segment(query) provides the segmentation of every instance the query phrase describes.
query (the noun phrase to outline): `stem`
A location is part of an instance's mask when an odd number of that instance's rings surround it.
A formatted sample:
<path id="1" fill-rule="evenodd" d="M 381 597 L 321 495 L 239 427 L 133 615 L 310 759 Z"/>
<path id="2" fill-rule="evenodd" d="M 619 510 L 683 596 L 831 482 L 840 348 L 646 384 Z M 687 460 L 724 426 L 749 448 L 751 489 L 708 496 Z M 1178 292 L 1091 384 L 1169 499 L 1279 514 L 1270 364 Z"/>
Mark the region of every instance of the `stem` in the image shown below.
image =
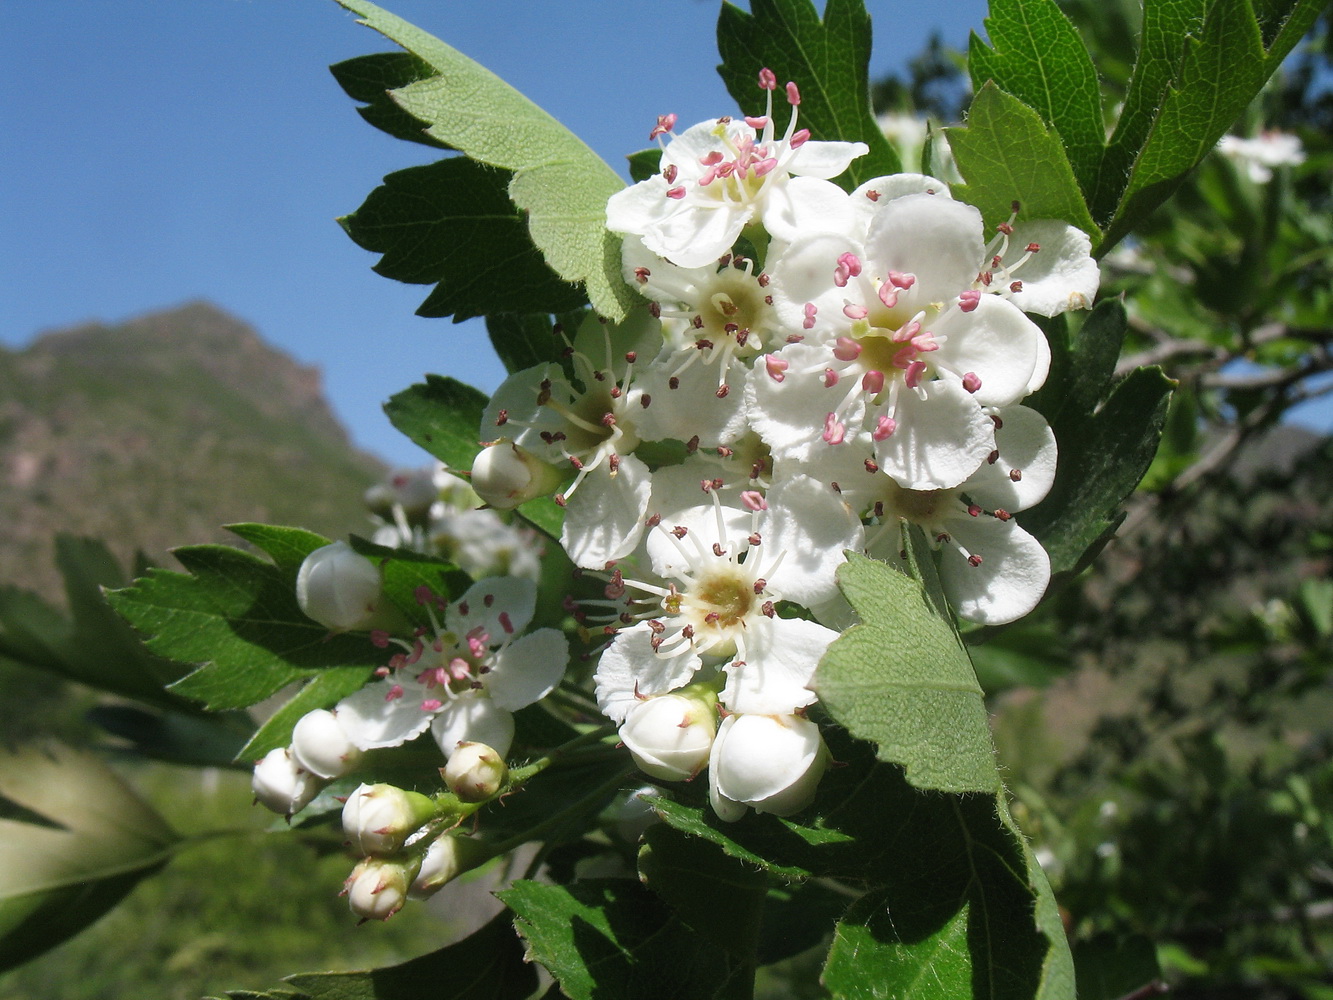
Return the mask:
<path id="1" fill-rule="evenodd" d="M 522 767 L 513 769 L 510 773 L 510 781 L 506 787 L 505 792 L 513 791 L 525 782 L 574 750 L 591 743 L 598 742 L 616 732 L 616 725 L 609 724 L 586 732 L 549 751 L 546 755 Z"/>

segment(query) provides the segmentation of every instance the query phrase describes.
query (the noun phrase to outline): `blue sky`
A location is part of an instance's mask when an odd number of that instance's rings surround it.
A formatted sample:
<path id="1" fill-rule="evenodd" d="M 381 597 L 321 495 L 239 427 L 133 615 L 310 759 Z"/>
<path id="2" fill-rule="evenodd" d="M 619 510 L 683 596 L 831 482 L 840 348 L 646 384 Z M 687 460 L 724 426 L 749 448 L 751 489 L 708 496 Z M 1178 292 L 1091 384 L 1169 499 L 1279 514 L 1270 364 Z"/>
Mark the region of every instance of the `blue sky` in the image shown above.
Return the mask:
<path id="1" fill-rule="evenodd" d="M 324 372 L 327 395 L 357 443 L 397 463 L 420 463 L 426 456 L 393 430 L 379 408 L 384 399 L 431 371 L 451 374 L 491 392 L 503 374 L 478 328 L 412 315 L 428 289 L 398 284 L 370 272 L 376 257 L 350 243 L 333 219 L 356 208 L 386 173 L 435 158 L 429 149 L 394 140 L 363 123 L 326 69 L 332 62 L 394 47 L 329 0 L 47 0 L 39 4 L 0 0 L 6 28 L 0 38 L 0 132 L 4 137 L 0 222 L 7 272 L 0 300 L 0 343 L 19 347 L 40 331 L 90 320 L 114 321 L 204 297 L 255 326 L 266 339 Z M 736 110 L 716 74 L 715 3 L 699 0 L 388 0 L 384 5 L 478 60 L 564 121 L 612 165 L 643 145 L 657 113 L 675 111 L 684 124 Z M 923 5 L 869 1 L 877 36 L 872 72 L 883 75 L 920 49 L 935 26 L 959 46 L 985 13 L 985 0 L 956 0 L 927 15 Z"/>

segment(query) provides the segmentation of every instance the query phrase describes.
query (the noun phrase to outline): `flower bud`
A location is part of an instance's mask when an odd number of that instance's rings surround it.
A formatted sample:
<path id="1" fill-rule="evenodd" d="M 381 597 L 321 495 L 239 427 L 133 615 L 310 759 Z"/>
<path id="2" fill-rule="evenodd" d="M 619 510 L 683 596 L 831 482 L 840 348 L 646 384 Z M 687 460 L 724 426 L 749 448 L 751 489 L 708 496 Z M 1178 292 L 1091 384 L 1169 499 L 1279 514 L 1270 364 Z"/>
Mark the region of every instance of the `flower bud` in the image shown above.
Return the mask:
<path id="1" fill-rule="evenodd" d="M 426 796 L 385 784 L 361 784 L 346 800 L 342 814 L 343 828 L 354 850 L 365 855 L 385 855 L 399 850 L 409 836 L 435 815 L 434 803 Z"/>
<path id="2" fill-rule="evenodd" d="M 710 798 L 719 817 L 725 820 L 737 819 L 749 805 L 757 811 L 782 816 L 790 815 L 810 805 L 827 764 L 829 755 L 816 724 L 798 716 L 733 715 L 726 718 L 719 728 L 710 759 Z"/>
<path id="3" fill-rule="evenodd" d="M 464 802 L 480 802 L 490 798 L 500 790 L 508 776 L 507 762 L 491 747 L 481 742 L 462 742 L 455 748 L 442 772 L 446 784 L 455 795 Z"/>
<path id="4" fill-rule="evenodd" d="M 375 620 L 382 596 L 382 582 L 380 570 L 371 560 L 358 554 L 346 542 L 338 541 L 312 551 L 306 558 L 299 569 L 296 587 L 297 599 L 303 613 L 335 632 L 366 628 Z"/>
<path id="5" fill-rule="evenodd" d="M 446 833 L 437 838 L 429 847 L 421 862 L 419 873 L 408 891 L 410 898 L 423 899 L 432 895 L 449 881 L 489 860 L 491 853 L 481 842 L 453 833 Z"/>
<path id="6" fill-rule="evenodd" d="M 340 725 L 334 712 L 320 709 L 306 714 L 296 724 L 293 730 L 290 754 L 298 766 L 324 779 L 336 779 L 354 769 L 362 755 L 362 751 L 352 743 Z"/>
<path id="7" fill-rule="evenodd" d="M 679 692 L 649 698 L 633 704 L 619 730 L 619 736 L 642 771 L 649 776 L 665 780 L 688 780 L 698 773 L 708 762 L 716 728 L 715 696 L 709 689 L 698 694 Z"/>
<path id="8" fill-rule="evenodd" d="M 256 764 L 252 779 L 252 788 L 257 801 L 273 812 L 289 817 L 303 808 L 313 800 L 325 783 L 320 778 L 301 767 L 286 748 L 275 748 Z"/>
<path id="9" fill-rule="evenodd" d="M 386 920 L 400 910 L 407 898 L 409 889 L 421 863 L 414 859 L 406 861 L 394 861 L 371 857 L 358 863 L 344 884 L 343 894 L 347 895 L 351 912 L 365 920 Z"/>
<path id="10" fill-rule="evenodd" d="M 483 448 L 474 459 L 471 483 L 473 490 L 490 506 L 502 510 L 510 510 L 529 500 L 553 493 L 562 481 L 561 473 L 553 466 L 506 439 L 500 439 Z"/>

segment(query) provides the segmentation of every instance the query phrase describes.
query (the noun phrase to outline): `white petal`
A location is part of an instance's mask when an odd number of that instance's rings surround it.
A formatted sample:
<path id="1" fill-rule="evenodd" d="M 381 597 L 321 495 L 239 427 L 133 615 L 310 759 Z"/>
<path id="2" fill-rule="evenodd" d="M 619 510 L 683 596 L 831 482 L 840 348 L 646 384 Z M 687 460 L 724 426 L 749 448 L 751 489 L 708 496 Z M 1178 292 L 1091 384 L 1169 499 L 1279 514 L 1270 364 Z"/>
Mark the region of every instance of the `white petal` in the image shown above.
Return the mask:
<path id="1" fill-rule="evenodd" d="M 580 567 L 602 569 L 607 562 L 620 559 L 632 552 L 640 537 L 651 491 L 650 475 L 646 465 L 632 455 L 622 455 L 617 475 L 612 476 L 605 465 L 594 470 L 585 478 L 569 501 L 561 535 L 561 543 L 574 563 Z"/>
<path id="2" fill-rule="evenodd" d="M 881 469 L 906 488 L 922 490 L 948 488 L 960 484 L 979 467 L 994 447 L 994 426 L 973 397 L 955 381 L 938 380 L 922 385 L 927 398 L 921 399 L 911 389 L 900 392 L 897 412 L 898 427 L 894 433 L 876 445 L 876 459 Z"/>
<path id="3" fill-rule="evenodd" d="M 602 654 L 594 675 L 595 693 L 599 707 L 607 717 L 617 724 L 622 723 L 630 708 L 639 701 L 638 695 L 666 694 L 689 683 L 701 664 L 700 658 L 687 648 L 677 655 L 659 657 L 651 647 L 652 632 L 646 622 L 619 632 Z"/>
<path id="4" fill-rule="evenodd" d="M 746 637 L 746 659 L 743 666 L 733 662 L 726 665 L 727 683 L 719 697 L 732 712 L 768 715 L 786 715 L 815 701 L 817 696 L 807 686 L 821 657 L 839 633 L 804 619 L 760 618 L 750 624 Z"/>
<path id="5" fill-rule="evenodd" d="M 635 387 L 650 398 L 650 405 L 641 408 L 635 417 L 635 428 L 641 439 L 648 441 L 671 439 L 688 441 L 697 435 L 701 448 L 713 448 L 732 441 L 745 430 L 744 393 L 747 368 L 740 364 L 733 364 L 727 371 L 725 381 L 728 391 L 724 397 L 718 397 L 720 371 L 718 364 L 702 364 L 697 348 L 690 346 L 658 358 L 635 382 Z M 694 355 L 694 362 L 677 377 L 673 375 Z M 677 382 L 677 388 L 669 387 L 673 376 Z"/>
<path id="6" fill-rule="evenodd" d="M 1004 522 L 986 516 L 971 518 L 965 515 L 949 521 L 949 530 L 952 537 L 971 553 L 981 557 L 981 564 L 973 567 L 958 550 L 946 544 L 940 554 L 941 581 L 947 597 L 962 618 L 983 624 L 1002 624 L 1016 620 L 1034 609 L 1043 595 L 1050 579 L 1049 557 L 1039 542 L 1012 520 Z"/>
<path id="7" fill-rule="evenodd" d="M 868 153 L 869 148 L 865 143 L 837 141 L 808 141 L 796 149 L 794 153 L 783 165 L 793 175 L 815 178 L 831 179 L 845 171 L 853 159 Z"/>
<path id="8" fill-rule="evenodd" d="M 932 327 L 932 332 L 944 340 L 939 349 L 928 356 L 931 362 L 950 369 L 959 376 L 970 372 L 979 376 L 981 384 L 974 397 L 982 406 L 1004 406 L 1021 399 L 1027 392 L 1037 361 L 1038 342 L 1044 340 L 1041 330 L 1011 303 L 992 295 L 982 295 L 974 311 L 948 310 Z"/>
<path id="9" fill-rule="evenodd" d="M 423 710 L 422 702 L 434 697 L 425 686 L 409 679 L 391 677 L 375 681 L 339 702 L 336 708 L 338 722 L 351 741 L 362 750 L 366 750 L 398 746 L 424 732 L 434 717 L 434 712 Z M 391 697 L 396 687 L 402 687 L 401 696 Z"/>
<path id="10" fill-rule="evenodd" d="M 475 742 L 487 744 L 502 757 L 507 756 L 514 736 L 514 719 L 510 712 L 499 707 L 482 691 L 472 691 L 459 696 L 444 707 L 431 725 L 432 734 L 447 760 L 460 742 Z"/>
<path id="11" fill-rule="evenodd" d="M 756 554 L 768 561 L 782 552 L 782 563 L 767 578 L 771 586 L 783 598 L 809 607 L 829 600 L 838 593 L 835 577 L 836 570 L 844 561 L 844 550 L 860 548 L 863 535 L 860 519 L 838 493 L 825 483 L 803 475 L 779 479 L 766 497 L 770 508 L 762 522 L 762 542 Z"/>
<path id="12" fill-rule="evenodd" d="M 770 287 L 779 321 L 794 332 L 804 332 L 805 310 L 807 303 L 815 305 L 817 326 L 808 333 L 808 337 L 835 337 L 841 332 L 850 328 L 851 322 L 842 312 L 845 298 L 849 297 L 847 288 L 839 288 L 832 280 L 841 254 L 850 253 L 862 258 L 865 249 L 849 234 L 821 232 L 815 235 L 793 241 L 771 265 L 772 283 Z M 852 298 L 857 293 L 853 287 Z"/>
<path id="13" fill-rule="evenodd" d="M 546 459 L 560 459 L 560 455 L 540 438 L 543 431 L 550 433 L 561 430 L 564 420 L 557 412 L 537 403 L 541 382 L 551 379 L 553 395 L 562 400 L 568 399 L 570 390 L 558 367 L 553 365 L 538 365 L 512 374 L 506 378 L 489 400 L 483 414 L 479 437 L 485 441 L 506 437 Z M 499 426 L 496 422 L 503 409 L 514 422 Z"/>
<path id="14" fill-rule="evenodd" d="M 700 267 L 715 261 L 730 249 L 753 213 L 749 205 L 691 198 L 682 201 L 681 209 L 642 234 L 645 245 L 654 252 L 683 267 Z"/>
<path id="15" fill-rule="evenodd" d="M 646 546 L 654 571 L 664 579 L 678 579 L 697 570 L 702 566 L 711 566 L 724 561 L 710 550 L 715 542 L 726 552 L 734 551 L 750 533 L 751 513 L 736 507 L 724 504 L 718 510 L 704 497 L 700 503 L 687 508 L 664 513 L 660 527 L 654 529 L 647 535 Z M 686 529 L 686 536 L 677 540 L 671 530 L 680 526 Z"/>
<path id="16" fill-rule="evenodd" d="M 679 204 L 665 196 L 668 186 L 664 178 L 660 174 L 616 192 L 609 198 L 607 206 L 607 228 L 614 232 L 641 234 L 668 214 L 676 210 Z"/>
<path id="17" fill-rule="evenodd" d="M 778 240 L 792 240 L 805 233 L 818 231 L 845 232 L 853 225 L 854 215 L 852 204 L 847 193 L 832 182 L 811 177 L 793 177 L 785 180 L 780 178 L 770 182 L 766 188 L 762 219 L 765 228 Z"/>
<path id="18" fill-rule="evenodd" d="M 925 194 L 914 194 L 894 199 L 880 206 L 870 224 L 866 242 L 866 251 L 876 273 L 882 277 L 890 270 L 914 274 L 918 280 L 911 290 L 911 301 L 921 305 L 932 302 L 945 302 L 972 286 L 984 255 L 983 226 L 980 213 L 970 205 Z"/>
<path id="19" fill-rule="evenodd" d="M 728 717 L 719 728 L 710 760 L 710 770 L 715 772 L 719 793 L 734 801 L 749 804 L 761 802 L 781 793 L 800 781 L 815 764 L 823 745 L 817 726 L 807 720 L 789 715 L 781 718 L 759 715 L 734 715 Z"/>
<path id="20" fill-rule="evenodd" d="M 496 653 L 491 669 L 482 679 L 491 700 L 500 708 L 516 711 L 545 697 L 559 683 L 568 660 L 568 642 L 560 632 L 551 628 L 543 628 L 529 635 L 520 637 Z"/>
<path id="21" fill-rule="evenodd" d="M 858 218 L 859 232 L 864 232 L 878 205 L 911 194 L 927 194 L 947 200 L 953 200 L 947 183 L 929 175 L 913 173 L 904 173 L 873 178 L 862 184 L 851 193 L 851 200 Z"/>
<path id="22" fill-rule="evenodd" d="M 1052 355 L 1048 340 L 1043 332 L 1037 342 L 1037 353 L 1033 373 L 1030 379 L 1024 396 L 1031 394 L 1043 386 L 1049 374 L 1052 359 Z"/>
<path id="23" fill-rule="evenodd" d="M 995 431 L 996 449 L 1000 455 L 994 463 L 985 462 L 964 486 L 973 501 L 989 509 L 1000 508 L 1010 512 L 1019 511 L 1033 506 L 1044 498 L 1052 486 L 1056 472 L 1057 446 L 1053 432 L 1040 413 L 1027 407 L 1013 406 L 998 411 L 1002 426 Z M 1017 469 L 1019 477 L 1016 482 L 1012 473 Z"/>
<path id="24" fill-rule="evenodd" d="M 1091 308 L 1099 286 L 1100 276 L 1098 265 L 1090 255 L 1090 241 L 1087 235 L 1075 227 L 1057 220 L 1037 220 L 1015 224 L 1005 263 L 1018 260 L 1027 244 L 1037 243 L 1041 248 L 1013 273 L 1013 277 L 1022 281 L 1022 290 L 1012 295 L 1011 301 L 1022 310 L 1044 316 L 1054 316 L 1069 310 Z"/>
<path id="25" fill-rule="evenodd" d="M 448 628 L 462 637 L 479 626 L 488 637 L 487 643 L 494 647 L 503 642 L 507 635 L 521 633 L 531 621 L 535 608 L 536 586 L 533 581 L 512 576 L 484 578 L 471 585 L 460 599 L 448 607 L 445 621 Z"/>
<path id="26" fill-rule="evenodd" d="M 747 404 L 752 428 L 769 447 L 775 459 L 802 462 L 814 460 L 818 451 L 829 448 L 850 447 L 854 430 L 860 428 L 865 411 L 866 394 L 856 391 L 842 418 L 848 430 L 848 441 L 841 445 L 829 445 L 822 439 L 826 415 L 841 403 L 857 384 L 844 380 L 828 388 L 819 370 L 824 362 L 834 360 L 827 350 L 814 344 L 792 344 L 777 352 L 776 357 L 789 365 L 782 382 L 774 381 L 760 360 L 747 384 Z"/>

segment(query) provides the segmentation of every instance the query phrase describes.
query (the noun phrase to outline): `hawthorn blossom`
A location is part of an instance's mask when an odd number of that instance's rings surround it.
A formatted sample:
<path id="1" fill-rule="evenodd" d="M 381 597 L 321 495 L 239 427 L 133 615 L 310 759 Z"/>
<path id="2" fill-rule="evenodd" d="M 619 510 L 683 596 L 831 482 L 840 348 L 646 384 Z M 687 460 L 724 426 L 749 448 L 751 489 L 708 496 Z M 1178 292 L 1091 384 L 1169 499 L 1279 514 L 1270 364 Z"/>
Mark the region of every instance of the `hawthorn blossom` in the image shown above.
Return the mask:
<path id="1" fill-rule="evenodd" d="M 499 435 L 527 453 L 550 463 L 563 463 L 575 473 L 573 482 L 554 498 L 567 509 L 560 542 L 577 566 L 599 567 L 632 551 L 640 536 L 650 490 L 649 467 L 632 454 L 640 440 L 635 423 L 646 399 L 633 385 L 636 363 L 641 354 L 647 359 L 657 355 L 661 345 L 659 324 L 644 310 L 620 325 L 605 324 L 591 316 L 582 326 L 568 355 L 573 377 L 568 377 L 559 364 L 543 364 L 512 374 L 496 391 L 483 414 L 482 439 Z"/>
<path id="2" fill-rule="evenodd" d="M 536 587 L 530 580 L 505 577 L 479 580 L 457 602 L 447 605 L 423 586 L 417 596 L 430 617 L 430 627 L 418 629 L 410 642 L 379 632 L 371 636 L 379 646 L 401 648 L 379 672 L 380 678 L 338 703 L 335 715 L 350 740 L 362 750 L 398 746 L 430 729 L 447 759 L 461 741 L 484 742 L 506 755 L 514 734 L 513 712 L 542 698 L 553 689 L 562 676 L 568 653 L 566 640 L 556 629 L 544 628 L 522 636 L 534 612 Z"/>
<path id="3" fill-rule="evenodd" d="M 797 129 L 799 91 L 793 82 L 786 85 L 786 96 L 792 110 L 785 133 L 778 139 L 772 108 L 777 79 L 769 69 L 760 71 L 759 84 L 767 93 L 765 115 L 737 120 L 727 117 L 695 124 L 663 146 L 660 174 L 613 194 L 607 206 L 607 227 L 615 232 L 638 235 L 650 251 L 683 267 L 703 267 L 729 251 L 746 226 L 759 221 L 771 236 L 787 241 L 810 227 L 840 226 L 847 211 L 844 194 L 828 180 L 842 173 L 853 159 L 869 151 L 864 143 L 811 141 L 806 129 Z M 672 134 L 675 115 L 662 116 L 649 138 Z"/>
<path id="4" fill-rule="evenodd" d="M 757 812 L 788 816 L 810 805 L 830 757 L 816 724 L 796 714 L 777 715 L 734 714 L 724 719 L 712 744 L 709 763 L 710 805 L 721 820 L 732 821 L 740 819 L 750 806 Z"/>
<path id="5" fill-rule="evenodd" d="M 751 424 L 779 459 L 816 462 L 824 450 L 855 441 L 872 447 L 876 465 L 908 490 L 957 487 L 994 451 L 994 433 L 983 408 L 1011 405 L 1040 385 L 1050 361 L 1043 334 L 1013 301 L 1027 287 L 1017 275 L 1045 250 L 1036 241 L 1011 254 L 1012 223 L 1005 223 L 989 246 L 984 240 L 980 212 L 941 194 L 944 184 L 915 174 L 872 181 L 854 194 L 875 206 L 861 213 L 865 230 L 848 234 L 818 233 L 794 242 L 772 266 L 774 305 L 787 326 L 807 330 L 805 338 L 770 355 L 747 388 Z M 1056 264 L 1039 273 L 1040 306 L 1056 309 L 1091 300 L 1086 237 L 1070 236 L 1064 224 L 1054 224 Z"/>
<path id="6" fill-rule="evenodd" d="M 711 493 L 712 505 L 696 505 L 656 519 L 645 545 L 653 576 L 635 580 L 616 567 L 607 584 L 606 596 L 624 624 L 602 655 L 594 677 L 599 707 L 616 723 L 624 723 L 635 705 L 647 697 L 672 692 L 719 669 L 726 678 L 718 698 L 729 711 L 787 715 L 816 700 L 807 685 L 818 661 L 838 633 L 809 620 L 779 617 L 775 604 L 784 599 L 807 605 L 827 600 L 836 590 L 835 572 L 847 547 L 855 547 L 860 537 L 860 523 L 833 490 L 800 475 L 774 486 L 765 497 L 749 491 L 741 494 L 739 507 L 724 506 L 717 493 Z"/>
<path id="7" fill-rule="evenodd" d="M 1219 139 L 1217 150 L 1221 155 L 1243 168 L 1251 181 L 1257 184 L 1264 184 L 1271 180 L 1274 167 L 1299 165 L 1305 161 L 1306 155 L 1298 136 L 1270 129 L 1254 137 L 1245 138 L 1228 134 Z"/>

